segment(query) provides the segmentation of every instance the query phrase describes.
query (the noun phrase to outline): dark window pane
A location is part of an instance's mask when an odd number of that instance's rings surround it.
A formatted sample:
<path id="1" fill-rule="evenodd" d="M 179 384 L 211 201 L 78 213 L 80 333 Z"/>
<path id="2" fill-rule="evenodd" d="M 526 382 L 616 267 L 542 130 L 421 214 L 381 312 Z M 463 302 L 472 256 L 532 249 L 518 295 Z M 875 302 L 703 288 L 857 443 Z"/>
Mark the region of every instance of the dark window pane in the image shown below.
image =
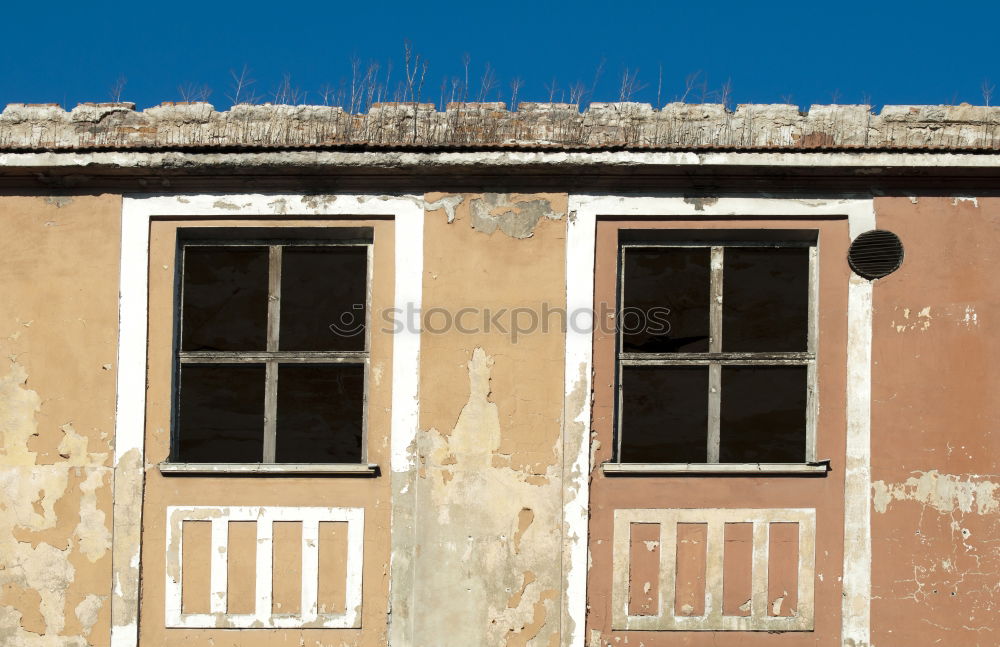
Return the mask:
<path id="1" fill-rule="evenodd" d="M 367 246 L 353 246 L 299 247 L 284 247 L 282 262 L 280 338 L 279 348 L 284 351 L 345 351 L 365 349 L 365 334 L 367 278 Z"/>
<path id="2" fill-rule="evenodd" d="M 707 458 L 708 367 L 703 366 L 681 367 L 647 367 L 627 366 L 622 368 L 622 425 L 621 462 L 705 463 Z"/>
<path id="3" fill-rule="evenodd" d="M 278 376 L 276 451 L 276 461 L 295 463 L 356 463 L 362 460 L 363 402 L 364 394 L 364 367 L 359 365 L 335 364 L 280 364 Z"/>
<path id="4" fill-rule="evenodd" d="M 184 462 L 261 462 L 263 457 L 265 370 L 263 365 L 186 365 L 181 368 L 177 460 Z"/>
<path id="5" fill-rule="evenodd" d="M 707 352 L 709 331 L 710 255 L 709 248 L 673 248 L 639 249 L 630 248 L 625 250 L 624 267 L 623 306 L 618 320 L 622 330 L 622 350 L 626 352 Z"/>
<path id="6" fill-rule="evenodd" d="M 805 458 L 806 424 L 807 368 L 802 366 L 722 366 L 720 450 L 720 462 L 803 462 Z"/>
<path id="7" fill-rule="evenodd" d="M 807 351 L 808 302 L 808 248 L 746 248 L 726 247 L 724 254 L 723 287 L 723 350 L 727 352 L 790 352 Z"/>
<path id="8" fill-rule="evenodd" d="M 187 351 L 208 350 L 266 350 L 266 341 L 268 272 L 268 249 L 263 247 L 215 247 L 187 246 L 184 253 L 182 325 L 182 349 Z"/>

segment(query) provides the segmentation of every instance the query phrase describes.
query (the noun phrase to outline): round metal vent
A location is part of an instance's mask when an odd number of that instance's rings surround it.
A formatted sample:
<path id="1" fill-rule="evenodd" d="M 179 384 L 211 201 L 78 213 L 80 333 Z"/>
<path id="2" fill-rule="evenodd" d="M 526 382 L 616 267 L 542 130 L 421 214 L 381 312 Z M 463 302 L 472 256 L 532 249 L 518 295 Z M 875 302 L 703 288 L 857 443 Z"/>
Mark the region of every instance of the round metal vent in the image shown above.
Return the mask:
<path id="1" fill-rule="evenodd" d="M 859 235 L 852 243 L 849 249 L 848 256 L 849 265 L 854 272 L 860 276 L 869 280 L 885 277 L 898 269 L 902 264 L 904 253 L 902 244 L 898 236 L 891 231 L 883 230 L 870 230 Z"/>

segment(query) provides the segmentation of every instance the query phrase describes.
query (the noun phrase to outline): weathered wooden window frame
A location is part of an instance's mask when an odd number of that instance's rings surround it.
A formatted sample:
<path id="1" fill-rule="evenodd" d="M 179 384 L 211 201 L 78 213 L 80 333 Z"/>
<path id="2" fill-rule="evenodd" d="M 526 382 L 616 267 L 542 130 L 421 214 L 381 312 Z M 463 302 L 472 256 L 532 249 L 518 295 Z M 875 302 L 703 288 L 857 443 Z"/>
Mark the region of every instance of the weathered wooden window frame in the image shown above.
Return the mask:
<path id="1" fill-rule="evenodd" d="M 711 474 L 778 473 L 823 474 L 829 470 L 829 461 L 816 461 L 816 436 L 818 401 L 816 359 L 818 346 L 819 240 L 782 240 L 777 234 L 772 240 L 666 241 L 623 241 L 619 244 L 617 268 L 617 303 L 619 311 L 624 307 L 624 264 L 626 249 L 705 248 L 710 250 L 709 351 L 704 353 L 639 353 L 622 351 L 622 329 L 616 332 L 616 356 L 614 461 L 602 464 L 604 474 L 675 474 L 696 473 Z M 739 247 L 803 247 L 808 249 L 807 351 L 803 352 L 723 352 L 722 340 L 724 261 L 725 249 Z M 638 463 L 621 461 L 623 397 L 622 370 L 624 366 L 690 366 L 707 364 L 709 371 L 708 398 L 707 459 L 706 463 Z M 722 393 L 722 365 L 805 366 L 807 370 L 806 427 L 805 460 L 800 463 L 719 463 Z"/>
<path id="2" fill-rule="evenodd" d="M 320 474 L 374 476 L 378 474 L 378 466 L 368 462 L 368 394 L 370 379 L 372 281 L 374 245 L 372 237 L 357 237 L 357 228 L 344 228 L 345 238 L 210 238 L 191 240 L 179 239 L 177 251 L 179 260 L 175 292 L 177 296 L 175 311 L 176 338 L 170 460 L 159 465 L 162 474 L 209 474 L 262 475 L 287 473 L 299 475 Z M 282 255 L 285 247 L 366 247 L 365 339 L 363 351 L 279 351 Z M 179 346 L 183 331 L 183 281 L 187 248 L 200 247 L 268 247 L 268 300 L 265 351 L 182 351 Z M 276 463 L 278 367 L 282 363 L 311 364 L 345 364 L 360 365 L 364 367 L 363 382 L 361 460 L 357 463 Z M 263 363 L 265 368 L 264 432 L 262 461 L 258 463 L 238 463 L 216 462 L 197 463 L 177 461 L 179 408 L 181 396 L 180 369 L 185 364 L 220 364 Z"/>

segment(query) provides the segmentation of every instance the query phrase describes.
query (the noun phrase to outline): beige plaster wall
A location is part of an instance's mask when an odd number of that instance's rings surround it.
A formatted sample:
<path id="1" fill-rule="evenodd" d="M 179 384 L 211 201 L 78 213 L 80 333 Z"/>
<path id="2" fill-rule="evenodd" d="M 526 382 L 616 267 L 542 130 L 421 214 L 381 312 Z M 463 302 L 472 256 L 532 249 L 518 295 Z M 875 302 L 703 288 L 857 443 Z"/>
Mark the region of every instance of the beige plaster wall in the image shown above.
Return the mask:
<path id="1" fill-rule="evenodd" d="M 109 195 L 65 197 L 0 197 L 0 474 L 0 644 L 11 647 L 107 645 L 109 641 L 111 578 L 111 499 L 116 367 L 120 197 Z"/>
<path id="2" fill-rule="evenodd" d="M 409 622 L 412 645 L 554 645 L 560 642 L 563 461 L 561 430 L 565 339 L 556 314 L 547 328 L 513 334 L 512 308 L 526 308 L 538 314 L 565 306 L 566 194 L 435 194 L 427 194 L 423 277 L 425 329 L 421 344 L 421 430 L 415 445 L 414 504 L 405 541 L 396 546 L 415 560 L 408 607 L 392 609 L 393 621 Z M 877 226 L 898 232 L 907 248 L 902 270 L 874 284 L 872 431 L 872 644 L 996 644 L 998 537 L 1000 533 L 1000 441 L 997 437 L 1000 341 L 995 277 L 1000 241 L 1000 198 L 877 198 Z M 111 460 L 113 451 L 120 196 L 0 197 L 0 567 L 0 644 L 21 647 L 108 645 L 111 581 Z M 389 580 L 389 480 L 282 479 L 277 489 L 238 480 L 164 479 L 154 467 L 164 457 L 169 367 L 169 327 L 153 326 L 149 442 L 142 635 L 146 643 L 247 644 L 250 633 L 218 630 L 169 632 L 162 629 L 163 513 L 164 505 L 360 505 L 367 511 L 364 631 L 263 631 L 254 644 L 385 644 Z M 665 645 L 679 635 L 617 634 L 608 630 L 609 520 L 615 507 L 819 506 L 817 630 L 805 643 L 830 644 L 840 627 L 839 570 L 842 559 L 842 441 L 831 430 L 843 428 L 846 263 L 823 269 L 834 288 L 822 294 L 823 338 L 835 344 L 822 363 L 820 456 L 834 460 L 832 474 L 789 489 L 787 479 L 650 479 L 642 488 L 611 489 L 593 474 L 589 634 Z M 154 229 L 151 311 L 157 321 L 170 321 L 171 244 L 168 229 Z M 607 458 L 609 359 L 597 339 L 594 465 Z M 753 634 L 738 644 L 803 644 L 802 635 Z M 831 223 L 831 236 L 838 259 L 847 251 L 845 223 Z M 382 347 L 382 381 L 391 384 L 391 346 Z M 373 447 L 373 461 L 388 465 L 387 436 Z M 465 306 L 475 310 L 462 321 L 472 330 L 456 329 L 454 318 Z M 655 562 L 637 546 L 638 568 L 653 569 Z M 388 424 L 387 389 L 374 406 Z M 702 644 L 712 635 L 687 635 L 677 644 Z M 483 327 L 485 311 L 509 310 Z M 654 593 L 636 589 L 637 606 Z M 734 528 L 733 545 L 747 543 Z M 389 304 L 392 284 L 381 287 Z M 286 566 L 294 573 L 294 549 Z"/>
<path id="3" fill-rule="evenodd" d="M 416 514 L 413 551 L 417 558 L 411 606 L 413 632 L 411 644 L 465 647 L 469 645 L 557 645 L 560 639 L 562 514 L 561 431 L 565 338 L 559 323 L 514 336 L 513 327 L 513 308 L 536 312 L 565 306 L 566 195 L 470 194 L 456 196 L 429 194 L 426 201 L 441 207 L 426 213 L 423 303 L 426 320 L 421 341 L 421 430 L 417 441 Z M 460 308 L 470 309 L 460 326 L 444 329 L 445 312 L 455 316 Z M 502 325 L 485 327 L 482 314 L 489 310 Z"/>

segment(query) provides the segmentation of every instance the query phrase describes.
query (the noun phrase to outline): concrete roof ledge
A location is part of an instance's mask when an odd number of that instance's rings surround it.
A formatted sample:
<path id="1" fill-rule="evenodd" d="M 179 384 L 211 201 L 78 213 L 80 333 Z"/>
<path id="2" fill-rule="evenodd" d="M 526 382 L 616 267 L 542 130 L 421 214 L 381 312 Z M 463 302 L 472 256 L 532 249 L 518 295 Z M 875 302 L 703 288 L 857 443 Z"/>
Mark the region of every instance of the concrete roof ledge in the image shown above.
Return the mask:
<path id="1" fill-rule="evenodd" d="M 400 102 L 384 102 L 373 104 L 369 110 L 368 115 L 387 115 L 401 117 L 414 117 L 419 114 L 425 114 L 435 112 L 434 104 L 422 103 Z M 468 104 L 473 105 L 483 106 L 491 104 Z M 484 110 L 481 106 L 479 109 Z"/>
<path id="2" fill-rule="evenodd" d="M 305 121 L 327 121 L 344 117 L 347 113 L 341 107 L 327 106 L 294 106 L 263 104 L 239 104 L 231 107 L 227 112 L 215 113 L 218 120 L 226 119 L 240 121 L 256 121 L 260 122 L 271 121 L 281 118 Z"/>
<path id="3" fill-rule="evenodd" d="M 738 117 L 749 116 L 760 119 L 770 119 L 787 123 L 793 123 L 799 120 L 802 116 L 798 106 L 787 104 L 739 104 L 734 112 L 734 116 Z"/>
<path id="4" fill-rule="evenodd" d="M 83 103 L 68 112 L 55 104 L 8 104 L 0 116 L 0 150 L 160 149 L 201 148 L 293 148 L 359 146 L 415 148 L 566 148 L 581 150 L 608 148 L 686 150 L 713 148 L 736 150 L 788 149 L 822 151 L 860 148 L 906 150 L 945 149 L 999 152 L 1000 144 L 1000 108 L 980 106 L 886 106 L 877 114 L 867 105 L 813 105 L 806 113 L 789 104 L 741 104 L 731 111 L 721 104 L 668 103 L 658 110 L 646 102 L 595 102 L 582 112 L 577 104 L 522 102 L 514 112 L 503 103 L 452 102 L 441 112 L 431 103 L 395 102 L 374 103 L 365 113 L 353 114 L 340 107 L 308 105 L 240 104 L 220 113 L 208 102 L 169 102 L 137 112 L 132 102 Z"/>
<path id="5" fill-rule="evenodd" d="M 154 120 L 170 123 L 190 124 L 195 123 L 207 123 L 218 114 L 212 104 L 205 102 L 165 102 L 157 106 L 144 110 L 143 114 Z"/>
<path id="6" fill-rule="evenodd" d="M 446 112 L 468 112 L 481 113 L 498 112 L 507 113 L 508 111 L 506 104 L 502 102 L 449 102 L 446 107 Z M 422 103 L 418 105 L 422 108 L 426 108 L 431 112 L 436 112 L 436 108 L 435 104 Z M 375 104 L 378 105 L 387 105 L 385 104 Z"/>
<path id="7" fill-rule="evenodd" d="M 543 102 L 519 102 L 517 113 L 527 113 L 540 112 L 544 113 L 555 112 L 575 112 L 579 113 L 579 107 L 577 104 L 567 103 Z"/>
<path id="8" fill-rule="evenodd" d="M 949 105 L 913 105 L 885 106 L 879 116 L 888 121 L 909 122 L 985 124 L 1000 124 L 1000 107 L 976 106 L 962 104 L 957 106 Z"/>
<path id="9" fill-rule="evenodd" d="M 0 120 L 12 123 L 35 122 L 44 122 L 48 121 L 59 122 L 67 121 L 68 113 L 57 104 L 52 103 L 42 104 L 9 103 L 0 116 Z"/>
<path id="10" fill-rule="evenodd" d="M 586 112 L 610 112 L 616 114 L 639 114 L 652 115 L 655 111 L 652 105 L 648 103 L 634 102 L 624 102 L 602 103 L 595 102 L 590 104 Z"/>
<path id="11" fill-rule="evenodd" d="M 728 112 L 723 104 L 715 104 L 709 103 L 697 104 L 689 103 L 674 102 L 666 104 L 659 112 L 663 115 L 671 118 L 703 120 L 708 119 L 725 119 Z"/>
<path id="12" fill-rule="evenodd" d="M 81 103 L 71 110 L 68 114 L 68 120 L 77 123 L 87 122 L 92 123 L 98 123 L 110 115 L 118 113 L 129 114 L 135 112 L 135 104 L 130 102 L 110 102 L 108 103 Z"/>

